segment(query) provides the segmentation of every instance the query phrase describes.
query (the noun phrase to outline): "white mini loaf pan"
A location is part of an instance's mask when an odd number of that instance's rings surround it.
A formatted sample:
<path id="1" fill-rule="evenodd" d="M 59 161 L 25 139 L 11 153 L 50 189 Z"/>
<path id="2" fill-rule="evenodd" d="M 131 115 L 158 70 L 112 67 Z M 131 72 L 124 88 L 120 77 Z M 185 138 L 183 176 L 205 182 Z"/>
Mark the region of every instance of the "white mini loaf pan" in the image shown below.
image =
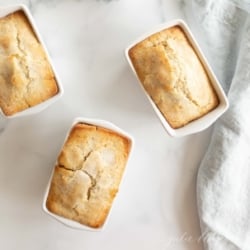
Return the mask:
<path id="1" fill-rule="evenodd" d="M 58 221 L 65 225 L 74 229 L 76 229 L 94 231 L 99 232 L 97 231 L 102 231 L 106 225 L 110 216 L 112 208 L 114 204 L 116 198 L 119 192 L 119 190 L 117 194 L 110 209 L 107 217 L 104 223 L 101 227 L 97 228 L 93 228 L 75 221 L 62 217 L 51 212 L 47 209 L 46 204 L 47 199 L 50 187 L 54 172 L 54 168 L 53 166 L 53 170 L 49 179 L 49 180 L 44 196 L 42 207 L 44 212 L 51 216 Z M 134 141 L 133 137 L 123 130 L 112 123 L 109 122 L 104 120 L 85 118 L 77 117 L 73 122 L 71 126 L 66 135 L 65 139 L 63 143 L 60 151 L 58 155 L 59 155 L 73 127 L 78 123 L 83 123 L 100 127 L 108 129 L 113 131 L 129 139 L 131 143 L 131 146 L 126 166 L 129 165 L 128 164 L 130 156 L 133 150 L 134 142 Z M 122 179 L 119 186 L 121 186 L 123 180 L 125 175 L 126 169 L 128 167 L 125 167 L 125 169 L 123 173 Z M 55 166 L 57 163 L 56 161 Z"/>
<path id="2" fill-rule="evenodd" d="M 196 133 L 205 129 L 209 127 L 213 123 L 228 109 L 229 105 L 227 98 L 221 86 L 199 46 L 187 25 L 183 20 L 177 19 L 160 25 L 151 31 L 145 34 L 141 37 L 128 46 L 125 51 L 125 55 L 130 66 L 132 70 L 136 76 L 144 93 L 147 97 L 166 131 L 168 132 L 170 136 L 177 137 L 185 136 L 191 134 Z M 176 129 L 172 128 L 160 111 L 156 105 L 142 85 L 130 58 L 129 55 L 129 50 L 136 45 L 148 37 L 156 33 L 174 26 L 179 26 L 183 30 L 192 46 L 195 51 L 200 59 L 207 73 L 216 92 L 220 102 L 216 108 L 200 118 L 197 119 L 180 128 Z"/>
<path id="3" fill-rule="evenodd" d="M 57 94 L 41 103 L 22 111 L 18 112 L 13 115 L 9 116 L 5 115 L 0 108 L 0 115 L 7 119 L 11 119 L 17 117 L 29 115 L 37 113 L 43 110 L 56 101 L 63 95 L 63 88 L 58 76 L 54 67 L 51 59 L 45 45 L 43 41 L 33 18 L 29 10 L 25 5 L 21 4 L 17 5 L 13 5 L 5 7 L 0 7 L 0 18 L 2 18 L 8 15 L 17 11 L 23 11 L 31 25 L 36 36 L 38 40 L 41 44 L 44 50 L 47 57 L 48 61 L 50 64 L 56 80 L 58 88 L 58 92 Z"/>

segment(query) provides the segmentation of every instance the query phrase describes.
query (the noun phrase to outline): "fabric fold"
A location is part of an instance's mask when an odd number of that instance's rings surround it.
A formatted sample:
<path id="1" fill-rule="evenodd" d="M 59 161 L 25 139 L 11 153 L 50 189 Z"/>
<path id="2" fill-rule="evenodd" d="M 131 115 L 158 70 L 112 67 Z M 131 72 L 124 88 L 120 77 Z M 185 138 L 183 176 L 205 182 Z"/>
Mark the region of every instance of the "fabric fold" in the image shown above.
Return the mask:
<path id="1" fill-rule="evenodd" d="M 250 14 L 248 14 L 250 5 L 247 1 L 234 0 L 230 1 L 214 0 L 185 0 L 184 10 L 190 23 L 198 23 L 199 32 L 202 32 L 205 38 L 203 41 L 210 56 L 209 58 L 217 75 L 228 95 L 230 105 L 229 109 L 215 124 L 210 144 L 199 169 L 197 180 L 197 201 L 204 246 L 206 250 L 250 250 L 250 114 Z"/>

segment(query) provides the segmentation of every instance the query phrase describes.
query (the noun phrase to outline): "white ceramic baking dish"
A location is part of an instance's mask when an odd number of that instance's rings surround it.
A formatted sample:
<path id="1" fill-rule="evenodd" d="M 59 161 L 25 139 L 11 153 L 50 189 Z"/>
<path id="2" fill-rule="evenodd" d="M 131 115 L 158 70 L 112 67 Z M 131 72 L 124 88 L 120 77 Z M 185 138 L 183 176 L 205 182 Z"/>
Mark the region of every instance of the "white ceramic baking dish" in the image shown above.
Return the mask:
<path id="1" fill-rule="evenodd" d="M 220 84 L 208 63 L 197 42 L 186 23 L 182 20 L 178 19 L 160 25 L 149 32 L 145 34 L 128 46 L 125 51 L 125 55 L 130 66 L 132 70 L 135 74 L 145 95 L 146 95 L 162 124 L 170 136 L 179 137 L 199 132 L 207 128 L 212 124 L 228 109 L 229 105 L 227 98 Z M 192 46 L 195 51 L 199 57 L 205 69 L 218 96 L 220 102 L 218 106 L 214 109 L 202 117 L 195 120 L 180 128 L 176 129 L 172 128 L 167 121 L 140 82 L 139 78 L 129 56 L 129 50 L 134 46 L 150 36 L 165 29 L 169 28 L 175 26 L 179 26 L 183 30 Z"/>
<path id="2" fill-rule="evenodd" d="M 25 5 L 21 4 L 19 5 L 15 5 L 4 7 L 0 7 L 0 18 L 2 18 L 6 16 L 7 15 L 20 10 L 23 11 L 31 25 L 36 36 L 38 40 L 41 44 L 44 50 L 47 57 L 48 61 L 50 64 L 56 80 L 58 88 L 58 92 L 57 94 L 41 103 L 29 108 L 22 111 L 18 112 L 13 115 L 9 116 L 5 115 L 0 108 L 0 116 L 2 116 L 4 120 L 5 119 L 10 119 L 18 117 L 23 116 L 34 114 L 39 112 L 43 110 L 56 101 L 63 95 L 63 88 L 52 62 L 42 38 L 40 34 L 33 18 L 29 10 Z"/>
<path id="3" fill-rule="evenodd" d="M 96 229 L 79 223 L 75 221 L 62 217 L 51 212 L 47 209 L 46 204 L 47 199 L 51 183 L 52 178 L 54 173 L 54 168 L 53 168 L 44 196 L 42 207 L 44 212 L 51 216 L 57 220 L 65 225 L 75 229 L 86 230 L 95 231 L 99 231 L 103 230 L 106 225 L 111 213 L 112 208 L 114 204 L 116 197 L 114 200 L 110 210 L 106 219 L 102 227 Z M 115 125 L 109 122 L 104 120 L 85 118 L 77 117 L 73 122 L 69 130 L 68 131 L 60 151 L 62 150 L 63 146 L 67 139 L 70 133 L 72 128 L 78 123 L 84 123 L 108 129 L 120 134 L 131 141 L 131 147 L 126 166 L 127 165 L 128 165 L 129 159 L 131 154 L 133 150 L 134 141 L 133 137 Z M 126 171 L 126 167 L 125 168 L 120 185 L 121 186 Z M 56 162 L 55 166 L 58 163 Z M 118 195 L 117 193 L 116 198 Z"/>

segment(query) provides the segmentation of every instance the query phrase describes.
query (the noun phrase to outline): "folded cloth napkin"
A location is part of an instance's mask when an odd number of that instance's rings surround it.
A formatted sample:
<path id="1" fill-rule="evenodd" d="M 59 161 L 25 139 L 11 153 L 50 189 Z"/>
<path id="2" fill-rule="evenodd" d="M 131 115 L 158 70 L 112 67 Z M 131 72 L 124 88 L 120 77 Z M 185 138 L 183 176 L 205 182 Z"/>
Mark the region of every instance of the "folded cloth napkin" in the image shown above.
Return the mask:
<path id="1" fill-rule="evenodd" d="M 230 105 L 229 109 L 215 124 L 210 144 L 199 169 L 197 180 L 197 201 L 203 240 L 204 249 L 209 250 L 250 250 L 250 13 L 250 1 L 232 0 L 182 0 L 181 2 L 187 18 L 188 23 L 197 31 L 197 34 L 201 34 L 203 39 L 203 45 L 208 54 L 208 58 L 225 90 L 228 94 Z"/>

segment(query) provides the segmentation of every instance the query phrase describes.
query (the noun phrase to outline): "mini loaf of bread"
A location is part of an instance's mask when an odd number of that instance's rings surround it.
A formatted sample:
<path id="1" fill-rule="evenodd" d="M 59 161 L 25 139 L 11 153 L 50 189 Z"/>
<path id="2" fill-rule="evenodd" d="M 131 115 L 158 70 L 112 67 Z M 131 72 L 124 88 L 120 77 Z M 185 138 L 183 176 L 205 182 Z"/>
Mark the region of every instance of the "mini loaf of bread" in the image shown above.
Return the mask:
<path id="1" fill-rule="evenodd" d="M 52 69 L 47 59 L 43 48 L 36 36 L 28 20 L 23 11 L 18 11 L 1 18 L 0 19 L 0 107 L 5 115 L 9 116 L 38 104 L 57 94 L 58 88 Z"/>
<path id="2" fill-rule="evenodd" d="M 200 117 L 217 107 L 219 101 L 204 67 L 185 34 L 180 26 L 174 26 L 154 34 L 137 44 L 129 50 L 129 56 L 137 74 L 144 88 L 172 128 L 179 128 Z"/>
<path id="3" fill-rule="evenodd" d="M 60 216 L 73 220 L 90 227 L 95 228 L 101 227 L 105 221 L 111 207 L 113 200 L 116 195 L 123 174 L 130 150 L 131 145 L 131 141 L 127 138 L 115 132 L 104 128 L 82 123 L 79 123 L 74 126 L 69 135 L 58 158 L 58 162 L 55 167 L 46 203 L 46 206 L 49 211 Z"/>

